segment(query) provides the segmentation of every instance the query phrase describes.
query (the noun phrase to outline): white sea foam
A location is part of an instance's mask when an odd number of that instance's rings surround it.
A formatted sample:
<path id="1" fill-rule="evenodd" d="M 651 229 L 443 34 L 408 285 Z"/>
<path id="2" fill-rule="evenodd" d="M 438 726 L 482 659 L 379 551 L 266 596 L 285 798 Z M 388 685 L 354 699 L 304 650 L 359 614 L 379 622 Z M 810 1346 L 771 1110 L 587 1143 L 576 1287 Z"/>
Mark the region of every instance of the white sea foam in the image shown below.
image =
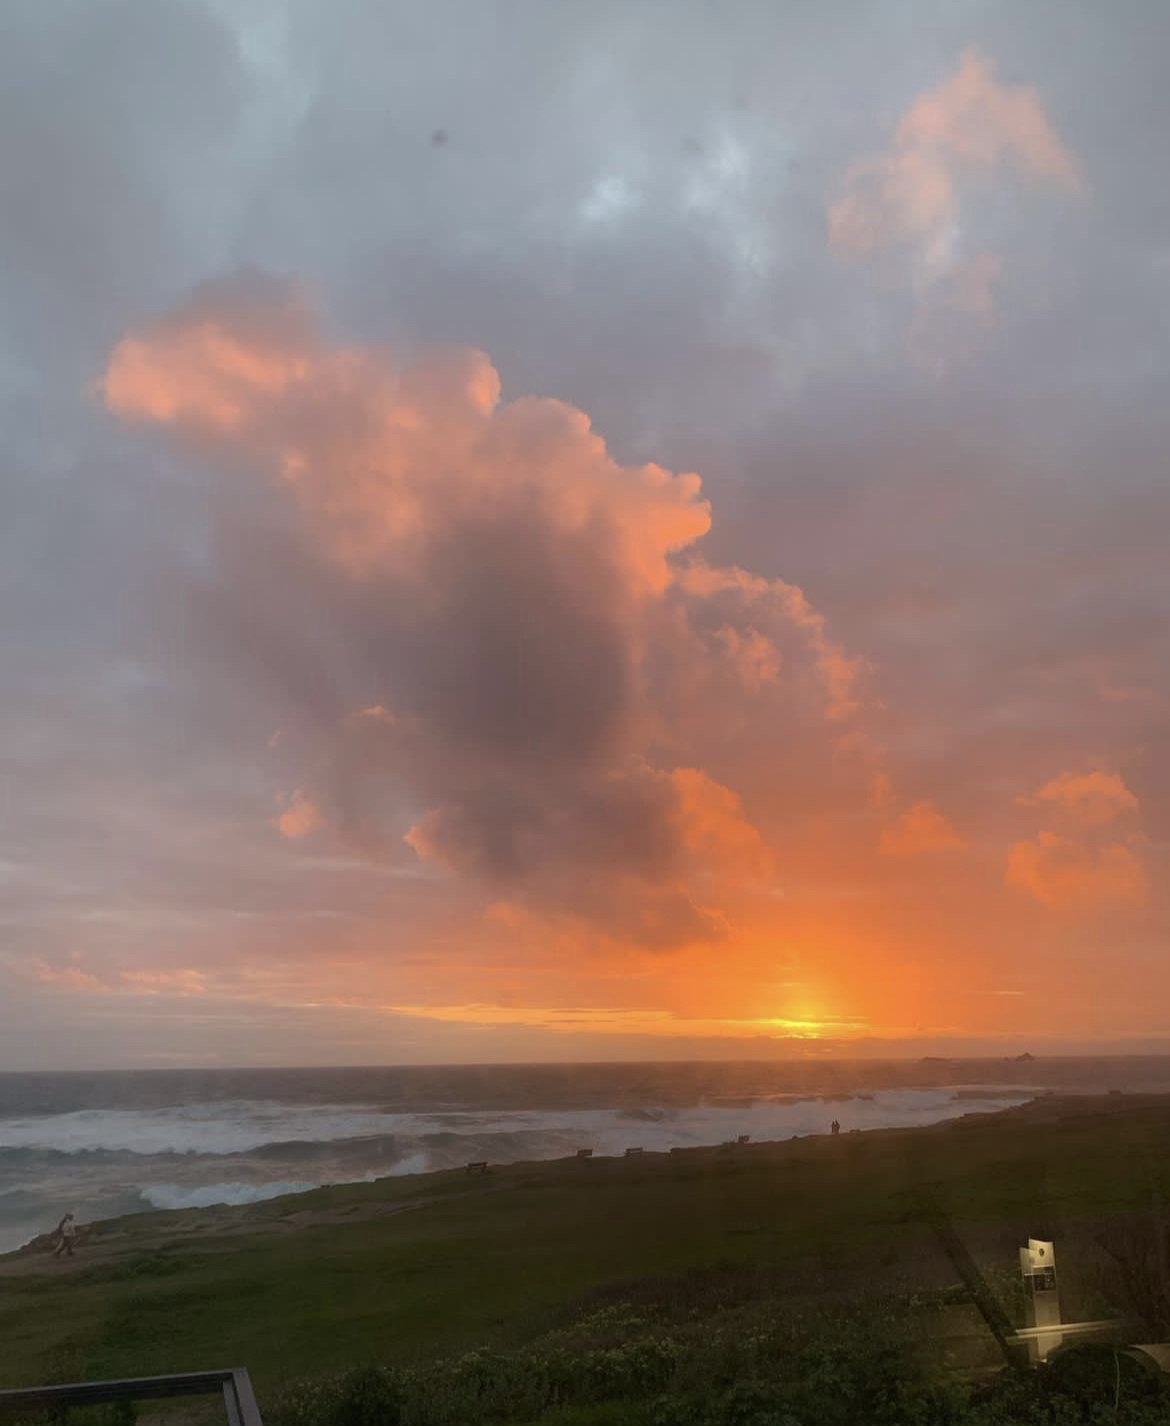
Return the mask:
<path id="1" fill-rule="evenodd" d="M 394 1165 L 387 1176 L 403 1176 L 427 1172 L 432 1168 L 430 1157 L 426 1152 L 419 1152 L 407 1156 Z"/>
<path id="2" fill-rule="evenodd" d="M 618 1109 L 493 1111 L 460 1114 L 457 1129 L 445 1114 L 387 1113 L 362 1105 L 289 1106 L 261 1101 L 227 1101 L 145 1110 L 90 1110 L 47 1116 L 0 1120 L 0 1148 L 49 1150 L 70 1154 L 103 1151 L 127 1152 L 145 1156 L 161 1154 L 216 1155 L 243 1154 L 269 1146 L 358 1140 L 401 1141 L 403 1147 L 440 1136 L 449 1141 L 502 1134 L 535 1141 L 533 1157 L 549 1157 L 579 1145 L 603 1153 L 619 1153 L 634 1142 L 649 1149 L 715 1143 L 744 1132 L 757 1139 L 780 1139 L 825 1130 L 827 1117 L 838 1117 L 846 1128 L 903 1127 L 937 1122 L 973 1108 L 954 1088 L 877 1090 L 868 1096 L 834 1099 L 829 1105 L 819 1099 L 763 1099 L 741 1106 L 712 1105 L 636 1111 Z M 1036 1091 L 1007 1087 L 976 1102 L 980 1109 L 993 1110 L 1022 1102 Z"/>
<path id="3" fill-rule="evenodd" d="M 149 1155 L 165 1153 L 223 1154 L 242 1153 L 275 1143 L 294 1141 L 326 1141 L 387 1135 L 399 1132 L 419 1133 L 434 1125 L 431 1117 L 412 1114 L 386 1115 L 367 1105 L 286 1105 L 264 1101 L 215 1101 L 148 1110 L 104 1109 L 0 1120 L 0 1148 L 31 1148 L 69 1153 L 116 1151 Z"/>
<path id="4" fill-rule="evenodd" d="M 154 1208 L 167 1210 L 208 1207 L 218 1205 L 243 1205 L 267 1200 L 284 1195 L 301 1193 L 325 1186 L 323 1181 L 303 1181 L 272 1180 L 263 1182 L 218 1182 L 197 1185 L 159 1182 L 140 1186 L 141 1197 Z M 428 1153 L 420 1152 L 406 1156 L 383 1174 L 367 1173 L 351 1177 L 326 1180 L 330 1183 L 351 1183 L 370 1182 L 379 1177 L 395 1177 L 426 1172 L 431 1167 Z"/>
<path id="5" fill-rule="evenodd" d="M 274 1181 L 266 1183 L 223 1182 L 196 1186 L 170 1183 L 156 1183 L 143 1186 L 141 1193 L 144 1200 L 154 1208 L 168 1210 L 202 1208 L 218 1205 L 242 1205 L 262 1201 L 283 1195 L 305 1192 L 321 1186 L 313 1182 Z"/>
<path id="6" fill-rule="evenodd" d="M 249 1203 L 315 1188 L 326 1182 L 355 1182 L 454 1167 L 474 1158 L 500 1163 L 558 1158 L 588 1147 L 597 1155 L 619 1155 L 635 1145 L 651 1152 L 719 1144 L 746 1134 L 756 1142 L 827 1132 L 830 1119 L 840 1119 L 844 1130 L 910 1127 L 936 1123 L 968 1112 L 1000 1110 L 1032 1098 L 1037 1091 L 1017 1086 L 984 1088 L 974 1101 L 958 1087 L 887 1089 L 829 1099 L 780 1097 L 679 1107 L 658 1106 L 403 1113 L 383 1113 L 371 1105 L 293 1105 L 255 1100 L 233 1100 L 145 1110 L 92 1110 L 0 1120 L 0 1172 L 7 1171 L 6 1189 L 22 1186 L 45 1206 L 35 1221 L 56 1219 L 64 1202 L 84 1219 L 131 1211 L 132 1202 L 162 1209 Z M 27 1197 L 0 1208 L 0 1252 L 28 1239 L 34 1209 Z"/>

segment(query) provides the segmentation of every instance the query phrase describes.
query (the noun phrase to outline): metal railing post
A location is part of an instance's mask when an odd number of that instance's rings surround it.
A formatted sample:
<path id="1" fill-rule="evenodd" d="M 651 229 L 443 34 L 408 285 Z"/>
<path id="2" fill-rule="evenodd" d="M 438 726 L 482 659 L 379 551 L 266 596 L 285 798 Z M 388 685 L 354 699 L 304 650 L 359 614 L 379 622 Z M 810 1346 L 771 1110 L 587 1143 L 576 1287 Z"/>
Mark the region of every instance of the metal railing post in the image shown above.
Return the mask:
<path id="1" fill-rule="evenodd" d="M 0 1414 L 34 1411 L 50 1408 L 126 1401 L 151 1400 L 180 1396 L 222 1393 L 229 1426 L 264 1426 L 247 1370 L 236 1368 L 192 1373 L 176 1373 L 140 1378 L 102 1380 L 14 1389 L 0 1390 Z"/>

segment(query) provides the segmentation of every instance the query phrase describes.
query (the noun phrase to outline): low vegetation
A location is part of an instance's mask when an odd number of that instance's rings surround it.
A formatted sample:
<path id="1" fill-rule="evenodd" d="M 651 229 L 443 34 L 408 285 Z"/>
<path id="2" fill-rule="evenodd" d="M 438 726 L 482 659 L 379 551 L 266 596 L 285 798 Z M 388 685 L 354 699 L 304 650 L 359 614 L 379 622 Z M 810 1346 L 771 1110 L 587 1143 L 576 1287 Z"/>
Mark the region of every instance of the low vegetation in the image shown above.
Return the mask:
<path id="1" fill-rule="evenodd" d="M 449 1426 L 467 1421 L 502 1426 L 524 1423 L 577 1426 L 630 1423 L 634 1426 L 970 1426 L 1063 1426 L 1128 1423 L 1132 1426 L 1162 1426 L 1170 1416 L 1170 1393 L 1154 1375 L 1108 1348 L 1079 1358 L 1069 1370 L 1002 1372 L 978 1382 L 955 1377 L 925 1347 L 914 1313 L 901 1301 L 822 1313 L 787 1314 L 775 1306 L 672 1326 L 616 1309 L 582 1319 L 571 1333 L 555 1333 L 513 1353 L 475 1352 L 416 1368 L 372 1366 L 294 1388 L 279 1396 L 268 1413 L 269 1426 Z"/>

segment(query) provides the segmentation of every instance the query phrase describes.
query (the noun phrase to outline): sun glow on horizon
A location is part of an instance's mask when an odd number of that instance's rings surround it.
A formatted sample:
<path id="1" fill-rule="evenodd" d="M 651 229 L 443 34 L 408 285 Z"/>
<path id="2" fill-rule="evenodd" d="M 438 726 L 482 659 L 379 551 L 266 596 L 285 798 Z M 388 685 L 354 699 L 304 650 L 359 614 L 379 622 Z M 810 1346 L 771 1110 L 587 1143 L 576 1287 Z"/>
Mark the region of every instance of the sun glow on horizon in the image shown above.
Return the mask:
<path id="1" fill-rule="evenodd" d="M 484 1003 L 470 1003 L 458 1005 L 389 1005 L 380 1007 L 388 1012 L 447 1022 L 490 1026 L 513 1025 L 569 1033 L 582 1032 L 653 1035 L 662 1037 L 715 1038 L 849 1038 L 869 1030 L 869 1024 L 861 1017 L 772 1016 L 768 1017 L 691 1017 L 667 1010 L 622 1008 L 509 1006 Z"/>

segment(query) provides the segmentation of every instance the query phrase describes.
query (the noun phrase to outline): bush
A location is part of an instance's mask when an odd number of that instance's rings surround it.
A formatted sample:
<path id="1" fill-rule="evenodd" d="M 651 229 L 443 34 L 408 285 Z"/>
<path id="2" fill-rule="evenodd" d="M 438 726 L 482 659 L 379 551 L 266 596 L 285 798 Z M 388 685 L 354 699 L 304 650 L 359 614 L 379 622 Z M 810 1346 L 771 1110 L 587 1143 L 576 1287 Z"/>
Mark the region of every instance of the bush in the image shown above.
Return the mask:
<path id="1" fill-rule="evenodd" d="M 477 1351 L 412 1369 L 373 1367 L 290 1391 L 267 1412 L 269 1426 L 529 1426 L 603 1426 L 620 1420 L 634 1426 L 963 1426 L 1164 1426 L 1170 1419 L 1170 1396 L 1160 1383 L 1126 1367 L 1107 1379 L 1086 1360 L 1076 1369 L 1003 1374 L 978 1389 L 944 1377 L 919 1347 L 917 1313 L 875 1303 L 845 1311 L 795 1314 L 775 1303 L 713 1314 L 707 1320 L 675 1324 L 668 1333 L 617 1305 L 592 1314 L 514 1352 Z"/>
<path id="2" fill-rule="evenodd" d="M 299 1385 L 283 1395 L 266 1414 L 269 1426 L 401 1426 L 411 1378 L 395 1368 L 370 1366 L 355 1370 L 343 1376 Z"/>

